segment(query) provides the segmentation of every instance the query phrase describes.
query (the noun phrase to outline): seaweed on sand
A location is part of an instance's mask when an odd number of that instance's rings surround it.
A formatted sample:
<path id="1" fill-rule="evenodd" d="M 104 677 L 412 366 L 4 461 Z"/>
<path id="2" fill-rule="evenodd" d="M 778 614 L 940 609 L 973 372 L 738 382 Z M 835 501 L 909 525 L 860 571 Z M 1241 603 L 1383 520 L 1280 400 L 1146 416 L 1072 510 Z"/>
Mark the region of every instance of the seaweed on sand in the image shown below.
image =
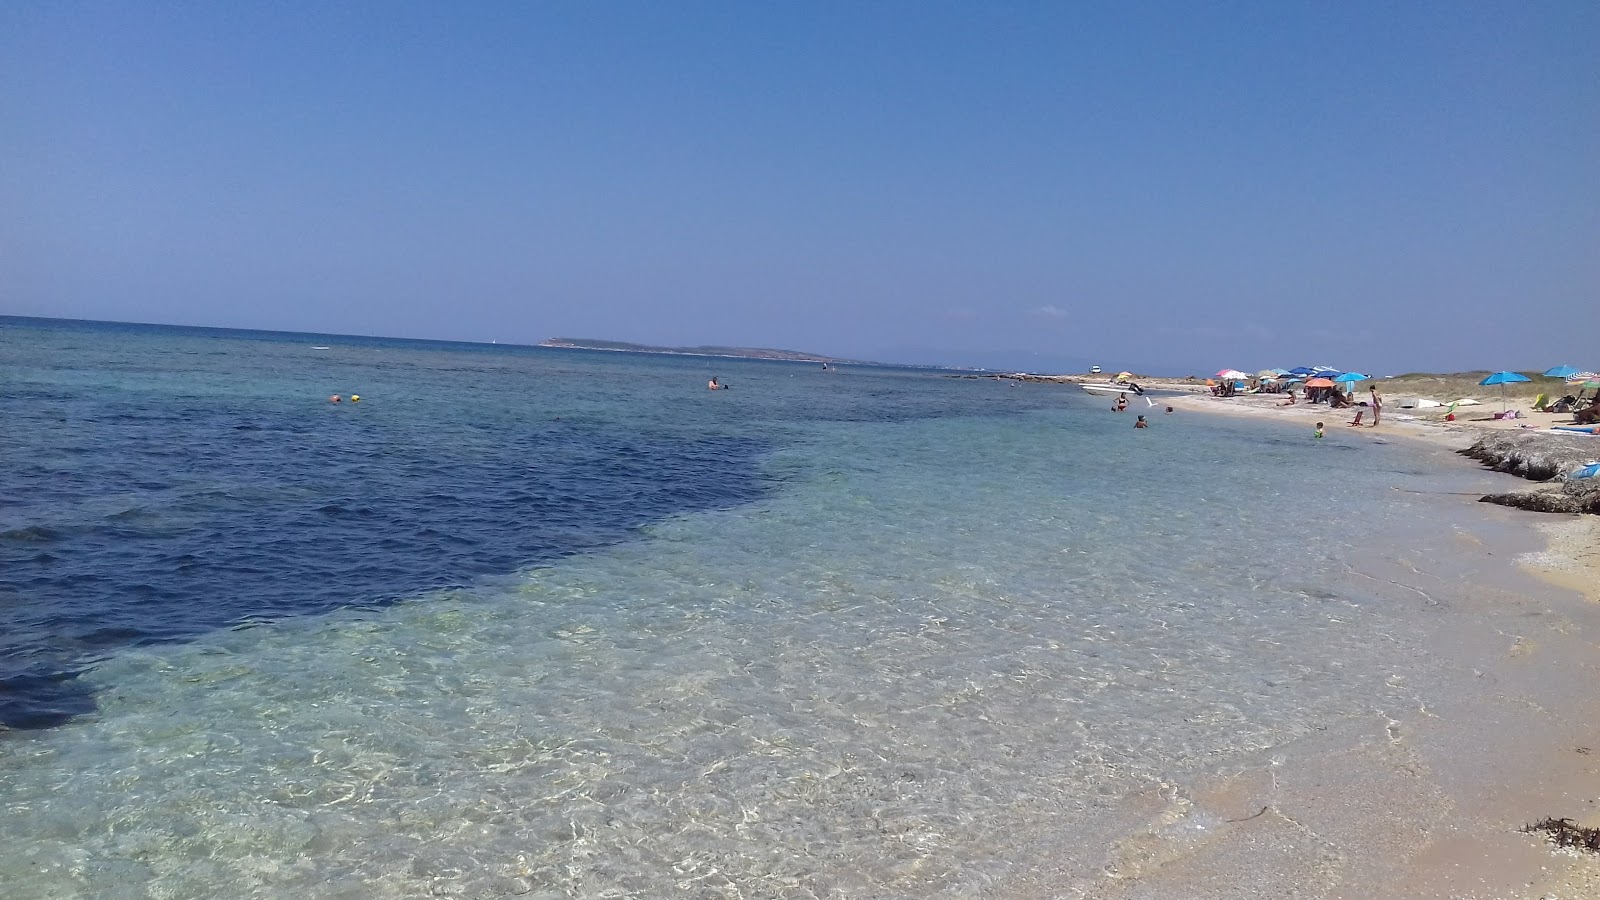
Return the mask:
<path id="1" fill-rule="evenodd" d="M 1579 826 L 1570 819 L 1547 818 L 1543 821 L 1522 827 L 1522 833 L 1546 832 L 1554 843 L 1563 848 L 1570 847 L 1600 853 L 1600 828 Z"/>

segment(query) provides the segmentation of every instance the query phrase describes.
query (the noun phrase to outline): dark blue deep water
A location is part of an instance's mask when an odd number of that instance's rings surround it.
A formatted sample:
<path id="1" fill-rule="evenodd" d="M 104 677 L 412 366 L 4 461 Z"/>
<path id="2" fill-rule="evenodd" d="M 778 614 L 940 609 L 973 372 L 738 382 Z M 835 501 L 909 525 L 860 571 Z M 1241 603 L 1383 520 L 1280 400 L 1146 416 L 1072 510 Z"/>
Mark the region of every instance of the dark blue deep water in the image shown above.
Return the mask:
<path id="1" fill-rule="evenodd" d="M 387 604 L 627 540 L 640 527 L 679 513 L 741 504 L 760 497 L 778 476 L 763 471 L 763 458 L 801 423 L 1011 412 L 1044 401 L 1041 394 L 920 373 L 867 369 L 831 374 L 809 365 L 377 339 L 0 318 L 0 694 L 0 726 L 44 728 L 93 709 L 93 698 L 75 679 L 81 669 L 120 647 L 188 639 L 214 629 L 353 606 Z M 714 394 L 703 389 L 710 372 L 735 388 Z M 354 392 L 363 400 L 333 405 L 326 398 Z"/>

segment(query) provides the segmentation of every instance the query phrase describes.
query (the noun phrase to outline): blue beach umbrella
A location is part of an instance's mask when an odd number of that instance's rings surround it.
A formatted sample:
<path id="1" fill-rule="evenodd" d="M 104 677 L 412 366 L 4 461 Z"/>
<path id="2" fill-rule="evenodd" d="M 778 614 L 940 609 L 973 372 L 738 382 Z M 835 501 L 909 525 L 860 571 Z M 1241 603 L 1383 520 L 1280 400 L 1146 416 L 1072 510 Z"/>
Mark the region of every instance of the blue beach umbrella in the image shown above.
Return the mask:
<path id="1" fill-rule="evenodd" d="M 1518 373 L 1509 371 L 1501 371 L 1492 374 L 1481 381 L 1479 385 L 1503 385 L 1509 383 L 1529 382 L 1531 379 Z"/>
<path id="2" fill-rule="evenodd" d="M 1344 382 L 1349 383 L 1368 379 L 1370 376 L 1357 372 L 1345 372 L 1331 379 L 1336 382 Z"/>
<path id="3" fill-rule="evenodd" d="M 1576 367 L 1568 365 L 1563 365 L 1549 369 L 1543 373 L 1545 377 L 1565 378 L 1580 373 Z"/>
<path id="4" fill-rule="evenodd" d="M 1311 367 L 1306 367 L 1302 366 L 1291 370 L 1286 374 L 1301 376 L 1309 376 L 1315 373 L 1315 370 Z"/>
<path id="5" fill-rule="evenodd" d="M 1480 382 L 1480 385 L 1500 385 L 1502 389 L 1502 412 L 1506 409 L 1504 384 L 1511 383 L 1528 382 L 1532 379 L 1515 372 L 1501 371 L 1490 375 Z"/>

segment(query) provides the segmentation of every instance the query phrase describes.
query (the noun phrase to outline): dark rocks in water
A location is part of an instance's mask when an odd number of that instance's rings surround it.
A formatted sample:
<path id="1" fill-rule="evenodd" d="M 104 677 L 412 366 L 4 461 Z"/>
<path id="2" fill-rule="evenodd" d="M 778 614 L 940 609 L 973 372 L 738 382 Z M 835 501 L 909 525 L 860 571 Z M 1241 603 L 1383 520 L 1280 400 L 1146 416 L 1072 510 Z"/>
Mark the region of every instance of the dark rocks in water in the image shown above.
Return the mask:
<path id="1" fill-rule="evenodd" d="M 1565 476 L 1569 473 L 1600 458 L 1600 439 L 1590 436 L 1539 431 L 1500 431 L 1486 434 L 1470 447 L 1459 452 L 1463 455 L 1482 461 L 1495 470 L 1534 480 L 1544 481 Z"/>
<path id="2" fill-rule="evenodd" d="M 1571 847 L 1600 854 L 1600 828 L 1595 828 L 1580 826 L 1569 819 L 1548 818 L 1540 822 L 1525 826 L 1520 830 L 1524 833 L 1546 832 L 1557 846 L 1565 848 Z"/>
<path id="3" fill-rule="evenodd" d="M 1539 481 L 1561 478 L 1600 458 L 1600 440 L 1587 436 L 1536 431 L 1505 431 L 1486 434 L 1469 448 L 1458 452 L 1481 461 L 1496 470 Z M 1532 511 L 1574 514 L 1579 513 L 1600 514 L 1600 478 L 1564 479 L 1559 489 L 1486 495 L 1481 501 Z"/>
<path id="4" fill-rule="evenodd" d="M 1576 498 L 1559 491 L 1529 491 L 1486 495 L 1480 498 L 1480 502 L 1492 503 L 1524 510 L 1538 512 L 1575 514 L 1593 510 L 1586 510 Z"/>
<path id="5" fill-rule="evenodd" d="M 1481 498 L 1481 502 L 1489 502 L 1531 511 L 1576 514 L 1581 513 L 1600 514 L 1600 478 L 1568 479 L 1557 489 L 1553 489 L 1488 495 Z"/>

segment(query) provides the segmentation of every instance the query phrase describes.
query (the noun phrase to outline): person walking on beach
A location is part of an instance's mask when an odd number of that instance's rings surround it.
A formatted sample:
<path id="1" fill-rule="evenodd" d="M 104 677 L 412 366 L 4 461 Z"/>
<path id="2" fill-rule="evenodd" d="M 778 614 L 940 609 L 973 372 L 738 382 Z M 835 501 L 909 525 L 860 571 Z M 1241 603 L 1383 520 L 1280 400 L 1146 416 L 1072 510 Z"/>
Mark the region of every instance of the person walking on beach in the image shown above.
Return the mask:
<path id="1" fill-rule="evenodd" d="M 1371 426 L 1376 427 L 1379 423 L 1382 404 L 1381 397 L 1375 385 L 1369 385 L 1369 403 L 1372 413 L 1372 417 Z"/>

